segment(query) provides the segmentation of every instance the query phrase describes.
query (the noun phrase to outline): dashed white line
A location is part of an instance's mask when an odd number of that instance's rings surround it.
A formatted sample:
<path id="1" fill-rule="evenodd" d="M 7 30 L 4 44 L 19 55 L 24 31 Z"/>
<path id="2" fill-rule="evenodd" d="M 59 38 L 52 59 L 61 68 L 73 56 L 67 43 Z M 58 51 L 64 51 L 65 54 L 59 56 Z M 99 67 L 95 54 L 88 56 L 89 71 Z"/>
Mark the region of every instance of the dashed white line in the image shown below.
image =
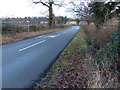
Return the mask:
<path id="1" fill-rule="evenodd" d="M 44 35 L 40 36 L 38 37 L 43 37 Z"/>
<path id="2" fill-rule="evenodd" d="M 64 34 L 66 33 L 68 32 L 64 32 Z"/>
<path id="3" fill-rule="evenodd" d="M 43 37 L 43 35 L 41 36 L 35 37 L 38 38 Z"/>
<path id="4" fill-rule="evenodd" d="M 47 36 L 53 38 L 58 37 L 53 35 L 51 36 Z"/>
<path id="5" fill-rule="evenodd" d="M 55 36 L 57 36 L 57 37 L 61 35 L 62 34 L 59 34 Z"/>
<path id="6" fill-rule="evenodd" d="M 46 38 L 55 38 L 61 35 L 62 34 L 57 34 L 59 35 L 54 35 L 46 36 Z"/>
<path id="7" fill-rule="evenodd" d="M 42 40 L 44 41 L 41 41 L 32 45 L 26 47 L 19 50 L 20 52 L 27 49 L 39 44 L 40 44 L 46 41 L 47 40 Z"/>

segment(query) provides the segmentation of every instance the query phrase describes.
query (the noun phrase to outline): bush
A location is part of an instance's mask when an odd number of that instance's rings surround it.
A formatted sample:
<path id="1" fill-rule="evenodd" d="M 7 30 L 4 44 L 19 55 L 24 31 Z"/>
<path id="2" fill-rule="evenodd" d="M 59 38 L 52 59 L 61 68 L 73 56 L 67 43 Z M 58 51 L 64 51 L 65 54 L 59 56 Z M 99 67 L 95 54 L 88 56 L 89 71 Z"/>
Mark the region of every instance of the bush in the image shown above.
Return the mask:
<path id="1" fill-rule="evenodd" d="M 93 58 L 93 62 L 98 64 L 99 66 L 103 65 L 104 66 L 103 64 L 106 62 L 108 62 L 108 65 L 113 68 L 115 69 L 116 67 L 118 71 L 118 67 L 120 67 L 120 34 L 119 29 L 117 32 L 116 28 L 116 24 L 115 26 L 111 26 L 112 22 L 112 20 L 110 20 L 108 21 L 97 31 L 96 30 L 94 24 L 90 24 L 89 26 L 85 27 L 86 39 L 85 37 L 86 43 L 87 43 L 89 47 L 88 50 L 89 50 L 88 52 L 93 55 L 94 59 Z"/>
<path id="2" fill-rule="evenodd" d="M 25 31 L 27 29 L 23 29 L 25 28 L 19 26 L 15 26 L 15 27 L 12 31 L 12 33 L 20 33 Z"/>
<path id="3" fill-rule="evenodd" d="M 37 26 L 33 25 L 31 25 L 32 26 L 29 26 L 30 31 L 33 30 L 31 31 L 36 31 L 37 30 Z"/>
<path id="4" fill-rule="evenodd" d="M 12 32 L 12 30 L 16 27 L 10 23 L 4 22 L 2 24 L 2 34 L 4 34 Z"/>
<path id="5" fill-rule="evenodd" d="M 112 66 L 112 69 L 115 69 L 115 67 L 117 71 L 119 71 L 120 65 L 120 56 L 119 58 L 120 52 L 120 34 L 117 30 L 117 32 L 114 32 L 111 37 L 111 39 L 112 41 L 108 43 L 105 47 L 99 50 L 98 51 L 96 57 L 94 58 L 94 62 L 95 62 L 100 65 L 101 64 L 107 61 L 108 61 L 108 62 L 111 68 Z"/>
<path id="6" fill-rule="evenodd" d="M 96 30 L 95 24 L 91 23 L 90 25 L 84 27 L 85 29 L 86 37 L 86 41 L 89 47 L 90 44 L 92 48 L 97 50 L 98 48 L 98 50 L 102 47 L 106 46 L 107 43 L 111 41 L 110 36 L 111 38 L 111 34 L 116 30 L 116 25 L 113 26 L 113 21 L 115 21 L 111 19 L 111 20 L 106 21 L 103 25 L 105 26 L 101 26 L 99 30 L 97 28 Z"/>
<path id="7" fill-rule="evenodd" d="M 13 24 L 7 22 L 3 22 L 2 25 L 2 34 L 14 33 L 18 33 L 26 31 L 25 30 L 24 28 L 17 25 L 13 25 Z"/>
<path id="8" fill-rule="evenodd" d="M 41 25 L 36 28 L 39 30 L 43 30 L 49 27 L 47 26 Z"/>

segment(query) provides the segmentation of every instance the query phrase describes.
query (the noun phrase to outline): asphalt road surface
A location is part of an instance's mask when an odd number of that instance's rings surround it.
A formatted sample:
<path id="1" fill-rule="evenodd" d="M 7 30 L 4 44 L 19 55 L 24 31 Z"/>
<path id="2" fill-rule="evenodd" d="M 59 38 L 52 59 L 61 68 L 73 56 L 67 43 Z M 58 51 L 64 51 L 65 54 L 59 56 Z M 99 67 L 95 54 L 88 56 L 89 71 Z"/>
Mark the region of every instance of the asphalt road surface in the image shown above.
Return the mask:
<path id="1" fill-rule="evenodd" d="M 26 88 L 30 87 L 33 83 L 34 82 L 40 78 L 43 74 L 56 59 L 60 53 L 66 46 L 71 40 L 75 35 L 78 32 L 79 28 L 78 26 L 74 26 L 71 28 L 67 29 L 57 32 L 47 34 L 33 38 L 17 42 L 5 45 L 2 45 L 2 88 Z"/>

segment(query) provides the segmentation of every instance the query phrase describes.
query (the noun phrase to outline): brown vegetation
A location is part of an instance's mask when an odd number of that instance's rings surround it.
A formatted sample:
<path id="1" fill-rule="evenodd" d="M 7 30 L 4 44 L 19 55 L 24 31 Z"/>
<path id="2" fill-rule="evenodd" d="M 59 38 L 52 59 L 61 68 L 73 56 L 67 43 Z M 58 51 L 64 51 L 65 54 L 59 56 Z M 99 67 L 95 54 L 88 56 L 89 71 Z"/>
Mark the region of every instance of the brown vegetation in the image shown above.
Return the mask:
<path id="1" fill-rule="evenodd" d="M 103 47 L 104 46 L 110 41 L 110 37 L 113 31 L 114 32 L 116 29 L 117 31 L 117 24 L 116 22 L 115 24 L 113 19 L 109 19 L 111 20 L 106 21 L 102 27 L 100 29 L 96 29 L 95 25 L 92 23 L 87 26 L 87 28 L 86 28 L 88 33 L 93 40 L 93 44 L 97 46 Z"/>
<path id="2" fill-rule="evenodd" d="M 86 28 L 85 32 L 87 36 L 86 37 L 88 39 L 92 41 L 88 41 L 87 39 L 88 44 L 88 51 L 89 49 L 88 53 L 90 54 L 90 58 L 86 61 L 91 64 L 90 66 L 88 65 L 86 69 L 88 73 L 91 73 L 90 78 L 88 81 L 88 87 L 91 88 L 115 88 L 120 87 L 119 74 L 120 73 L 117 69 L 119 66 L 119 63 L 114 61 L 120 61 L 119 57 L 117 58 L 116 59 L 109 55 L 110 52 L 111 56 L 113 52 L 106 51 L 103 49 L 107 47 L 109 51 L 110 49 L 111 51 L 110 47 L 107 46 L 108 43 L 111 42 L 111 37 L 112 33 L 117 31 L 117 23 L 112 23 L 114 22 L 112 19 L 104 23 L 104 27 L 103 25 L 100 29 L 96 29 L 94 24 L 91 24 Z M 93 60 L 98 56 L 96 55 L 100 55 L 102 56 L 100 56 L 96 59 L 101 61 L 97 63 L 91 63 L 89 62 L 93 62 Z M 114 64 L 115 62 L 118 66 L 112 65 L 110 64 Z M 104 51 L 104 53 L 102 54 L 101 53 L 101 51 Z M 96 68 L 95 71 L 93 69 L 95 68 Z M 102 62 L 101 64 L 99 63 Z M 89 68 L 94 68 L 92 69 Z"/>

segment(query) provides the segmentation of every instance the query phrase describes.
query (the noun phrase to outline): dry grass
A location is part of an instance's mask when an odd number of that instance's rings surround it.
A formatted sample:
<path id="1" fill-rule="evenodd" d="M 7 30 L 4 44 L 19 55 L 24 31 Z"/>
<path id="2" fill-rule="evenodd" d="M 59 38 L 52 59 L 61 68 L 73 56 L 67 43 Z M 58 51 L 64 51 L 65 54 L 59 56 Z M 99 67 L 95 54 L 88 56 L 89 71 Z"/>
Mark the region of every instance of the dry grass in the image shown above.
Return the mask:
<path id="1" fill-rule="evenodd" d="M 110 41 L 110 37 L 112 33 L 116 30 L 117 30 L 116 27 L 117 29 L 117 24 L 114 24 L 114 21 L 112 19 L 110 20 L 106 22 L 105 22 L 104 26 L 100 28 L 100 29 L 96 35 L 97 36 L 95 36 L 100 43 L 100 47 L 101 46 L 107 45 L 105 44 L 108 43 Z"/>
<path id="2" fill-rule="evenodd" d="M 3 42 L 1 43 L 0 44 L 5 44 L 14 42 L 22 40 L 33 37 L 45 34 L 58 31 L 68 28 L 70 27 L 65 27 L 67 28 L 63 28 L 51 29 L 44 30 L 36 31 L 29 32 L 15 33 L 11 33 L 2 35 L 2 38 L 1 36 L 0 40 Z"/>
<path id="3" fill-rule="evenodd" d="M 87 69 L 88 75 L 89 73 L 88 87 L 89 88 L 116 88 L 120 87 L 120 84 L 117 74 L 115 74 L 115 73 L 110 71 L 108 65 L 106 66 L 107 65 L 103 65 L 102 70 L 100 70 L 98 65 L 89 64 L 92 66 L 86 66 L 89 67 Z M 88 63 L 92 62 L 90 60 L 90 62 L 86 62 Z M 90 59 L 86 60 L 88 61 Z"/>
<path id="4" fill-rule="evenodd" d="M 117 23 L 114 23 L 113 19 L 110 20 L 104 23 L 104 27 L 103 25 L 99 30 L 96 30 L 95 25 L 93 23 L 88 26 L 87 25 L 87 29 L 88 31 L 90 36 L 96 40 L 94 43 L 96 45 L 102 46 L 101 47 L 105 45 L 110 41 L 110 37 L 113 31 L 114 33 L 115 29 L 116 31 Z M 96 43 L 96 41 L 97 41 L 97 42 Z"/>

